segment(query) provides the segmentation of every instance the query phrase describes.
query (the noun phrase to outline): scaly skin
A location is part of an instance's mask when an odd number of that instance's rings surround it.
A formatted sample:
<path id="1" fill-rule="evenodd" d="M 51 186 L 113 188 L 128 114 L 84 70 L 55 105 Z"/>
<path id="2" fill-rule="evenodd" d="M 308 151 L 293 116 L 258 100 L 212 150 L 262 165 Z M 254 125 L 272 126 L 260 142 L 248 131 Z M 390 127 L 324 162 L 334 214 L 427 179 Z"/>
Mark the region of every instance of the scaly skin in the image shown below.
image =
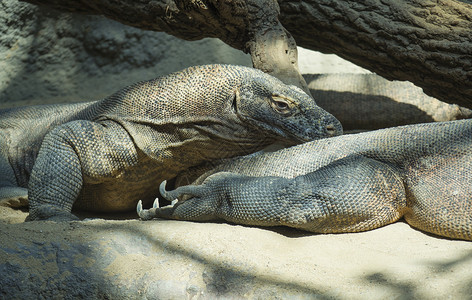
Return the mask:
<path id="1" fill-rule="evenodd" d="M 69 105 L 59 105 L 28 107 L 0 111 L 0 198 L 7 202 L 21 201 L 28 198 L 30 209 L 28 220 L 47 219 L 64 220 L 75 218 L 71 213 L 72 207 L 89 211 L 112 212 L 133 210 L 139 198 L 148 202 L 155 198 L 157 191 L 155 183 L 175 176 L 182 171 L 205 162 L 254 152 L 274 142 L 293 144 L 342 133 L 341 125 L 334 117 L 317 106 L 311 98 L 295 86 L 288 86 L 273 77 L 251 68 L 223 65 L 209 65 L 191 68 L 159 78 L 130 86 L 101 101 Z"/>
<path id="2" fill-rule="evenodd" d="M 182 186 L 173 191 L 167 192 L 161 187 L 164 198 L 171 200 L 185 195 L 191 197 L 172 206 L 139 211 L 144 220 L 155 216 L 174 219 L 203 221 L 221 219 L 236 223 L 263 226 L 284 225 L 314 232 L 325 233 L 355 232 L 373 229 L 394 222 L 403 216 L 410 225 L 424 231 L 451 238 L 472 240 L 472 124 L 472 119 L 447 122 L 411 125 L 325 139 L 311 142 L 274 152 L 231 160 L 211 169 L 194 182 L 199 185 Z"/>

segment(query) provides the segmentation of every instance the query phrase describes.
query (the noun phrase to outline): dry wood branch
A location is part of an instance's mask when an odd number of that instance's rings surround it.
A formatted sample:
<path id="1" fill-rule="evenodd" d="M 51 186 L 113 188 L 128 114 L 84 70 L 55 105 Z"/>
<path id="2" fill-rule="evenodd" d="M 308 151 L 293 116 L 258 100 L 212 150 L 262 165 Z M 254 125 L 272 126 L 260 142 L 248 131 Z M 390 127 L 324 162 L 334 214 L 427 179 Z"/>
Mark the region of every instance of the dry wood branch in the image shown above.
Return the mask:
<path id="1" fill-rule="evenodd" d="M 255 67 L 262 69 L 289 83 L 293 83 L 307 89 L 305 84 L 297 69 L 297 59 L 294 38 L 301 47 L 337 54 L 388 79 L 408 80 L 423 88 L 426 93 L 441 100 L 472 108 L 472 1 L 436 0 L 399 0 L 395 1 L 375 0 L 336 1 L 326 0 L 279 0 L 280 10 L 275 0 L 117 0 L 26 0 L 33 3 L 51 6 L 62 10 L 93 14 L 101 14 L 126 24 L 149 30 L 163 31 L 183 39 L 192 40 L 215 36 L 235 48 L 251 53 Z"/>
<path id="2" fill-rule="evenodd" d="M 472 5 L 452 0 L 434 1 L 415 0 L 405 1 L 377 1 L 373 0 L 351 1 L 310 0 L 299 1 L 281 0 L 281 22 L 294 36 L 300 46 L 328 53 L 335 53 L 346 59 L 389 79 L 408 80 L 423 88 L 426 93 L 447 102 L 459 104 L 468 107 L 472 107 Z"/>

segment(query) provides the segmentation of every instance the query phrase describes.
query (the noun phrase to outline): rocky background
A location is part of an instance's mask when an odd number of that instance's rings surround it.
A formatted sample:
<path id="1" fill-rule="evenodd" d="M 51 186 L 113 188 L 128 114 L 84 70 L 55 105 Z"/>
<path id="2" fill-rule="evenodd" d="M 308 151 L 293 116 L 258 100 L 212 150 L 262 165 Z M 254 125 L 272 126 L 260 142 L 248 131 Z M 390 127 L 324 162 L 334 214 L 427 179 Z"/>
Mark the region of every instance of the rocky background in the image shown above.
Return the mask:
<path id="1" fill-rule="evenodd" d="M 0 104 L 4 106 L 31 103 L 37 101 L 44 103 L 92 100 L 100 99 L 129 84 L 179 70 L 191 65 L 222 62 L 249 65 L 251 60 L 240 51 L 228 51 L 229 47 L 216 40 L 206 40 L 194 42 L 181 41 L 164 33 L 144 31 L 115 22 L 99 16 L 72 15 L 38 7 L 14 0 L 7 0 L 0 2 Z"/>
<path id="2" fill-rule="evenodd" d="M 139 30 L 99 16 L 91 16 L 62 13 L 46 8 L 41 8 L 15 0 L 2 0 L 0 4 L 0 101 L 1 107 L 21 105 L 37 102 L 44 103 L 84 101 L 100 99 L 127 85 L 143 80 L 149 79 L 194 65 L 216 63 L 224 63 L 251 66 L 250 56 L 232 48 L 217 39 L 206 39 L 192 42 L 181 40 L 164 33 Z M 368 72 L 333 55 L 325 55 L 311 51 L 300 49 L 301 70 L 305 73 Z"/>
<path id="3" fill-rule="evenodd" d="M 126 86 L 138 81 L 150 79 L 194 65 L 216 63 L 224 63 L 251 66 L 250 56 L 232 48 L 217 39 L 206 39 L 192 42 L 181 40 L 160 32 L 143 31 L 99 16 L 78 15 L 58 12 L 44 7 L 38 7 L 15 0 L 4 0 L 0 4 L 0 108 L 36 104 L 87 101 L 101 99 Z M 383 79 L 369 72 L 334 55 L 327 55 L 299 48 L 299 67 L 309 85 L 318 104 L 336 116 L 348 130 L 373 129 L 413 123 L 450 120 L 472 116 L 472 111 L 461 109 L 456 105 L 445 104 L 422 93 L 421 89 L 417 92 L 411 90 L 415 86 L 402 82 L 390 83 Z M 312 74 L 328 74 L 343 73 L 342 77 L 321 77 Z M 402 97 L 402 93 L 406 95 L 416 93 L 417 97 Z"/>
<path id="4" fill-rule="evenodd" d="M 0 299 L 73 299 L 77 298 L 130 299 L 239 299 L 243 298 L 278 299 L 359 299 L 378 298 L 421 299 L 468 298 L 472 293 L 472 246 L 470 242 L 447 240 L 422 233 L 401 222 L 376 230 L 359 234 L 325 235 L 310 234 L 288 229 L 268 229 L 212 223 L 200 223 L 154 220 L 146 222 L 138 221 L 134 213 L 117 216 L 93 216 L 94 220 L 59 224 L 48 222 L 22 223 L 28 212 L 0 206 Z M 251 65 L 249 56 L 229 47 L 218 40 L 208 39 L 192 42 L 182 41 L 163 33 L 141 31 L 98 16 L 86 16 L 61 13 L 12 0 L 1 0 L 0 5 L 0 107 L 100 99 L 129 84 L 199 64 L 220 63 Z M 326 55 L 300 49 L 300 68 L 303 73 L 370 73 L 332 55 Z"/>

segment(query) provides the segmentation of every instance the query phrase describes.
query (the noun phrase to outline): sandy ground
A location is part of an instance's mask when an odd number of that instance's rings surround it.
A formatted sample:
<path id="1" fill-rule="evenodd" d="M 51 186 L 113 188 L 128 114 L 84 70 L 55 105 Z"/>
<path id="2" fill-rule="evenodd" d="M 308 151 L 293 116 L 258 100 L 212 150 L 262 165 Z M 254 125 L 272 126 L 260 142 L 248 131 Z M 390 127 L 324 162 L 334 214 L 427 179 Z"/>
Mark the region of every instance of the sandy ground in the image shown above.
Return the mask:
<path id="1" fill-rule="evenodd" d="M 284 228 L 266 229 L 227 224 L 186 222 L 158 220 L 144 222 L 136 220 L 97 220 L 57 224 L 49 222 L 21 223 L 27 213 L 8 208 L 0 207 L 0 234 L 3 249 L 27 248 L 28 240 L 47 249 L 49 244 L 60 244 L 67 248 L 68 243 L 79 242 L 96 251 L 105 251 L 114 258 L 103 265 L 109 285 L 129 288 L 135 284 L 134 279 L 152 275 L 154 285 L 143 279 L 138 290 L 145 297 L 152 295 L 161 297 L 206 299 L 211 298 L 267 298 L 338 299 L 470 299 L 472 292 L 472 242 L 443 239 L 425 234 L 412 228 L 402 221 L 373 231 L 350 234 L 335 234 L 317 235 Z M 48 267 L 31 261 L 28 266 L 33 274 L 58 273 L 56 265 Z M 110 243 L 118 241 L 127 250 L 118 255 L 110 252 Z M 5 259 L 5 253 L 0 250 L 0 258 Z M 98 241 L 101 247 L 92 246 Z M 123 234 L 131 231 L 131 236 Z M 140 243 L 144 249 L 137 248 Z"/>

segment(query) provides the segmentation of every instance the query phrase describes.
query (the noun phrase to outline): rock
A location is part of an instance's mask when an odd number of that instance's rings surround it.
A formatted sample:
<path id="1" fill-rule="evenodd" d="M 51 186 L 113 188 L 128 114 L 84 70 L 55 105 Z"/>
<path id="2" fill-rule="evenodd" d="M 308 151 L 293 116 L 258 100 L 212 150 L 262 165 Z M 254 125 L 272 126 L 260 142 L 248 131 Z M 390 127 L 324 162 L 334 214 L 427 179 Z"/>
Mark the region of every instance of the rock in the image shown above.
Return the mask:
<path id="1" fill-rule="evenodd" d="M 472 117 L 472 110 L 443 102 L 438 100 L 423 93 L 422 89 L 409 82 L 395 81 L 389 81 L 375 74 L 306 74 L 304 77 L 317 104 L 333 114 L 342 123 L 345 130 L 371 130 L 403 125 L 439 121 L 448 121 Z"/>
<path id="2" fill-rule="evenodd" d="M 4 107 L 42 103 L 71 102 L 97 100 L 135 82 L 153 78 L 194 65 L 213 63 L 225 63 L 251 66 L 250 56 L 228 46 L 216 39 L 206 39 L 194 42 L 184 41 L 160 32 L 145 31 L 119 23 L 103 17 L 58 12 L 45 7 L 39 7 L 15 0 L 5 0 L 0 2 L 0 76 L 0 106 Z"/>

